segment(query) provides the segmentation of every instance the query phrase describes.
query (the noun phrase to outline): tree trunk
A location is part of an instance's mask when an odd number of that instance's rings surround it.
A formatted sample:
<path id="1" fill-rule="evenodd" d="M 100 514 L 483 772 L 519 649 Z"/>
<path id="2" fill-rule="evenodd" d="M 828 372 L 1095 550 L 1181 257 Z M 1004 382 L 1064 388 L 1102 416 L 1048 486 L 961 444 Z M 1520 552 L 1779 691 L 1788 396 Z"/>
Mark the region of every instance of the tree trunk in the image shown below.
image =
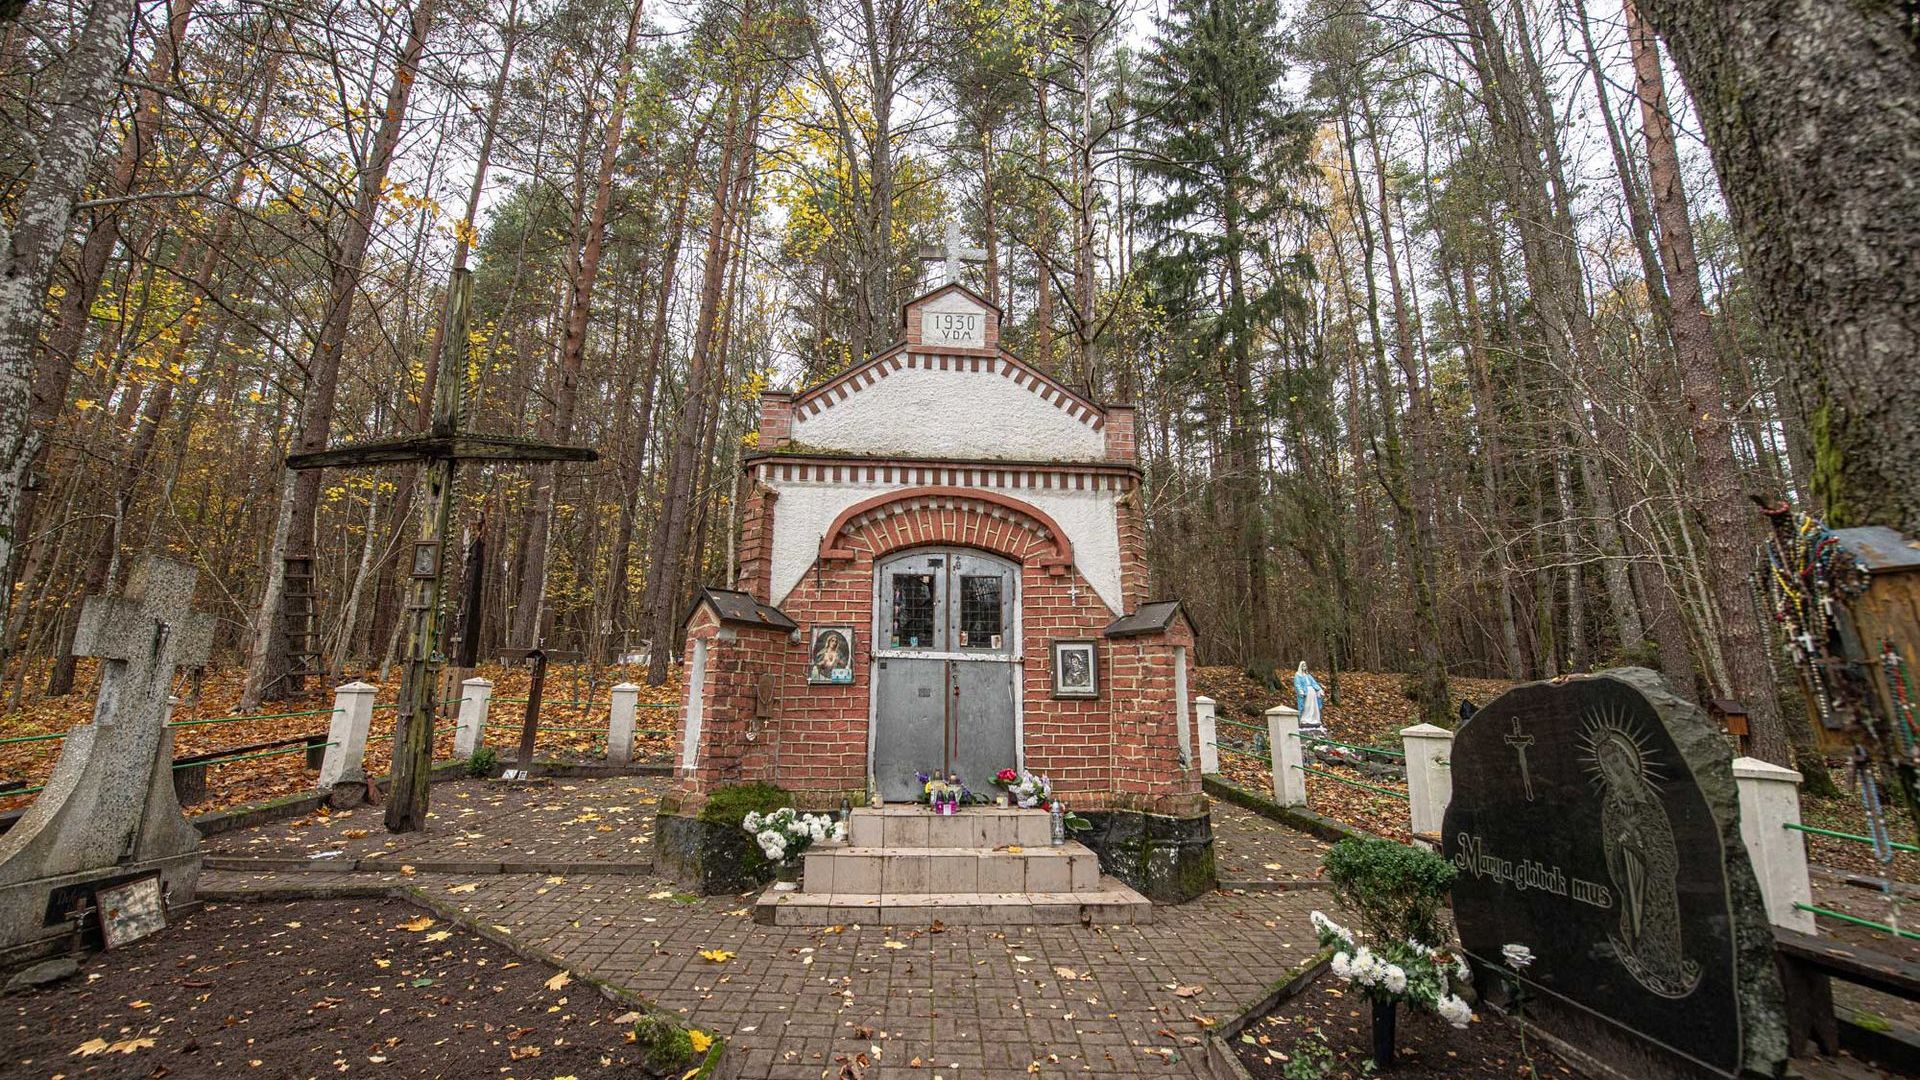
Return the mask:
<path id="1" fill-rule="evenodd" d="M 1709 556 L 1704 570 L 1719 616 L 1721 650 L 1732 685 L 1727 688 L 1749 710 L 1752 756 L 1790 768 L 1792 760 L 1768 655 L 1768 646 L 1754 609 L 1748 575 L 1752 562 L 1755 515 L 1742 495 L 1740 467 L 1733 453 L 1731 420 L 1725 399 L 1711 325 L 1701 290 L 1697 258 L 1657 47 L 1629 0 L 1624 8 L 1647 149 L 1652 203 L 1660 229 L 1658 247 L 1671 307 L 1670 329 L 1681 380 L 1681 402 L 1691 430 L 1694 452 L 1687 486 L 1702 517 Z"/>
<path id="2" fill-rule="evenodd" d="M 595 180 L 594 195 L 569 290 L 552 423 L 551 441 L 564 444 L 572 438 L 584 357 L 585 338 L 605 240 L 606 222 L 611 203 L 612 181 L 627 111 L 625 105 L 644 8 L 643 0 L 634 0 L 624 45 L 617 65 L 610 113 L 605 129 Z M 518 646 L 535 647 L 543 640 L 552 618 L 544 600 L 548 546 L 557 504 L 558 463 L 535 467 L 534 510 L 528 521 L 526 574 L 515 616 L 515 635 Z"/>
<path id="3" fill-rule="evenodd" d="M 665 471 L 665 493 L 650 545 L 648 581 L 643 603 L 650 634 L 649 685 L 664 684 L 677 630 L 675 604 L 680 592 L 694 497 L 693 484 L 707 401 L 703 392 L 715 357 L 727 267 L 734 200 L 751 169 L 757 126 L 747 114 L 758 112 L 759 88 L 754 87 L 752 104 L 743 107 L 736 87 L 723 133 L 721 162 L 707 228 L 700 302 L 683 395 Z"/>
<path id="4" fill-rule="evenodd" d="M 330 261 L 329 308 L 308 360 L 295 451 L 314 452 L 325 448 L 331 428 L 340 366 L 382 190 L 399 140 L 437 0 L 418 0 L 410 19 L 408 37 L 390 82 L 380 124 L 359 175 L 354 206 Z M 241 709 L 252 710 L 263 700 L 282 700 L 302 691 L 304 679 L 295 673 L 293 647 L 286 605 L 284 559 L 296 551 L 311 553 L 323 470 L 304 470 L 293 477 L 280 511 L 286 542 L 271 559 Z"/>
<path id="5" fill-rule="evenodd" d="M 35 355 L 53 266 L 67 237 L 69 226 L 99 144 L 104 113 L 116 99 L 115 81 L 129 59 L 126 43 L 133 12 L 132 0 L 93 0 L 75 33 L 58 79 L 45 100 L 48 120 L 28 158 L 34 163 L 14 205 L 14 215 L 0 219 L 0 582 L 10 582 L 19 546 L 21 503 L 43 439 L 31 422 Z M 12 626 L 0 625 L 0 650 L 12 641 Z M 0 621 L 8 616 L 0 604 Z"/>
<path id="6" fill-rule="evenodd" d="M 1913 168 L 1914 147 L 1920 146 L 1920 56 L 1911 4 L 1777 0 L 1731 5 L 1715 0 L 1639 0 L 1639 10 L 1666 41 L 1692 93 L 1742 247 L 1762 318 L 1781 343 L 1806 400 L 1815 456 L 1811 486 L 1832 526 L 1883 524 L 1920 536 L 1920 172 Z"/>

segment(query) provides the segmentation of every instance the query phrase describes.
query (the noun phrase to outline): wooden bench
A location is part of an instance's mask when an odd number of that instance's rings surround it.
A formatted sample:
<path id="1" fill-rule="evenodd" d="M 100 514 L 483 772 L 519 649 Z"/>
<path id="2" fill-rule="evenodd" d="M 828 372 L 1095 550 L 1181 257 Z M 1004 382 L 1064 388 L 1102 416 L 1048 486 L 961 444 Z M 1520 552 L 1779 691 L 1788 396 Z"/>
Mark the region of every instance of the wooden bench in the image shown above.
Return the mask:
<path id="1" fill-rule="evenodd" d="M 306 749 L 305 763 L 308 770 L 318 770 L 323 763 L 327 741 L 326 732 L 288 737 L 239 746 L 175 759 L 173 763 L 173 783 L 178 802 L 182 807 L 194 804 L 206 798 L 206 779 L 208 763 L 241 755 L 288 747 L 304 745 Z"/>
<path id="2" fill-rule="evenodd" d="M 1831 983 L 1834 978 L 1911 1001 L 1920 999 L 1920 966 L 1867 948 L 1775 927 L 1776 961 L 1786 998 L 1790 1056 L 1803 1057 L 1810 1037 L 1824 1054 L 1836 1054 L 1841 1047 L 1841 1028 L 1832 997 Z"/>

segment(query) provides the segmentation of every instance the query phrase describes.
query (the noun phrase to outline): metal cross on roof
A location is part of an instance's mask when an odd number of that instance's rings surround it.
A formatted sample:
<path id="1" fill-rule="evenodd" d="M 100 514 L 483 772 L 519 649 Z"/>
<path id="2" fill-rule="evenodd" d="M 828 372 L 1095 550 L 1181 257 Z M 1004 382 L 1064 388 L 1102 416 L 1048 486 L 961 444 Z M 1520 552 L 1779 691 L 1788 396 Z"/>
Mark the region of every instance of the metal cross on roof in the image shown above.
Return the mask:
<path id="1" fill-rule="evenodd" d="M 425 513 L 409 562 L 413 587 L 408 606 L 410 620 L 408 660 L 393 748 L 393 792 L 386 811 L 386 825 L 390 832 L 414 831 L 425 826 L 439 668 L 443 665 L 441 607 L 457 467 L 462 461 L 593 462 L 599 457 L 592 448 L 549 444 L 511 437 L 465 433 L 468 321 L 471 302 L 471 273 L 462 268 L 452 272 L 443 331 L 444 353 L 431 426 L 426 434 L 377 440 L 287 456 L 288 469 L 351 468 L 418 462 L 426 468 Z"/>

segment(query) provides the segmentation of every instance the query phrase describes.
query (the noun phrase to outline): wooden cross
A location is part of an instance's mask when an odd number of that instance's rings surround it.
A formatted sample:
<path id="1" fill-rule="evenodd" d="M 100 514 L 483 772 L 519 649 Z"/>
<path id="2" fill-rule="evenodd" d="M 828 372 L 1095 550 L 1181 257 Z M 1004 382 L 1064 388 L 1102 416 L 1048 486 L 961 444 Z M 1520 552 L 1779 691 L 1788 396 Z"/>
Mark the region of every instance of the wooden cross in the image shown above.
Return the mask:
<path id="1" fill-rule="evenodd" d="M 288 469 L 351 468 L 418 462 L 425 468 L 425 511 L 410 562 L 409 649 L 393 747 L 393 792 L 386 809 L 385 824 L 390 832 L 417 831 L 426 824 L 439 670 L 443 664 L 441 600 L 444 588 L 457 466 L 462 462 L 593 462 L 599 458 L 592 448 L 546 444 L 512 437 L 476 435 L 465 432 L 468 327 L 472 284 L 470 272 L 462 268 L 452 272 L 443 334 L 444 352 L 431 427 L 422 435 L 377 440 L 287 456 Z"/>
<path id="2" fill-rule="evenodd" d="M 525 706 L 517 766 L 504 771 L 503 780 L 529 780 L 547 666 L 549 661 L 579 660 L 583 654 L 575 651 L 552 650 L 538 646 L 531 648 L 519 648 L 504 650 L 501 655 L 504 661 L 527 660 L 532 663 L 528 697 Z"/>

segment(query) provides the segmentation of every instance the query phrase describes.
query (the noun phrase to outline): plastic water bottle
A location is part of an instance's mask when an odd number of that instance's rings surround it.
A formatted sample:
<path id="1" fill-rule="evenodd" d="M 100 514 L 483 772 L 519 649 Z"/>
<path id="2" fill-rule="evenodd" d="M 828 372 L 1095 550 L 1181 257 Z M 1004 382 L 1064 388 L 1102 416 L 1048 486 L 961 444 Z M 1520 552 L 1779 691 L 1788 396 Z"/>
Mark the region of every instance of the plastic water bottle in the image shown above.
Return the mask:
<path id="1" fill-rule="evenodd" d="M 1061 801 L 1056 799 L 1052 803 L 1049 813 L 1050 821 L 1051 842 L 1052 846 L 1063 846 L 1066 842 L 1066 826 L 1063 805 Z"/>

